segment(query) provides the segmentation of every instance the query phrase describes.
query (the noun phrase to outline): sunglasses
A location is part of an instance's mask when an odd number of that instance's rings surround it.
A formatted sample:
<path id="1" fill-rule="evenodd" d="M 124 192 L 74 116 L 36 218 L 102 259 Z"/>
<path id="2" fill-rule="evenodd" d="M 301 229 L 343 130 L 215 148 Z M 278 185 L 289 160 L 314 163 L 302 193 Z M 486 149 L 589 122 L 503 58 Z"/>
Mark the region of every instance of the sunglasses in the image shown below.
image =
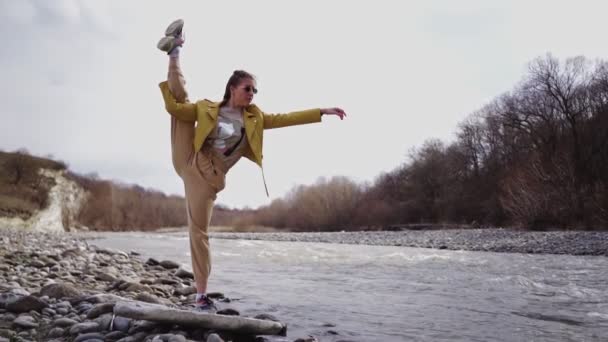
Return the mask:
<path id="1" fill-rule="evenodd" d="M 249 93 L 249 92 L 253 92 L 253 94 L 257 94 L 258 90 L 258 89 L 252 86 L 248 85 L 248 86 L 243 87 L 244 90 Z"/>

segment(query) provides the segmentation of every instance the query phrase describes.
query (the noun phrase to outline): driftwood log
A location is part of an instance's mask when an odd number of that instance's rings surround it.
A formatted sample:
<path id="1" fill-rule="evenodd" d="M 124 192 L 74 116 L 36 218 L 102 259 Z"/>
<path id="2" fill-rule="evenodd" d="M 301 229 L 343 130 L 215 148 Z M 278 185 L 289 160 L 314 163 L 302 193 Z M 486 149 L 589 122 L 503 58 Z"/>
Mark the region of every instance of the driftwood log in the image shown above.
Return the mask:
<path id="1" fill-rule="evenodd" d="M 176 324 L 185 326 L 228 331 L 246 334 L 267 335 L 286 335 L 286 325 L 279 322 L 234 316 L 229 316 L 200 312 L 177 309 L 171 308 L 161 305 L 136 302 L 123 301 L 116 303 L 113 311 L 115 315 L 134 319 Z"/>

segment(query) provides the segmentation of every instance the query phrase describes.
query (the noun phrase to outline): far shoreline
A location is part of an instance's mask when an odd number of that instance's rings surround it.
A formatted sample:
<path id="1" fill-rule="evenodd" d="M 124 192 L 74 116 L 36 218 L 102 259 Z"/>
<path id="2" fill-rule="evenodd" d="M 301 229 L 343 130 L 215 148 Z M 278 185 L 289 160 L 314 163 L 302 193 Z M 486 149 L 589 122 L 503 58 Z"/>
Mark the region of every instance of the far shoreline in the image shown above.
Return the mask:
<path id="1" fill-rule="evenodd" d="M 430 248 L 442 250 L 467 251 L 481 251 L 502 253 L 551 254 L 585 256 L 608 256 L 608 231 L 585 231 L 563 230 L 536 231 L 507 228 L 436 228 L 432 229 L 365 231 L 316 232 L 288 232 L 280 231 L 250 232 L 230 232 L 212 229 L 209 234 L 211 238 L 297 242 L 327 243 Z M 154 231 L 132 231 L 116 233 L 187 234 L 187 228 L 168 228 Z M 113 232 L 82 232 L 88 238 Z"/>

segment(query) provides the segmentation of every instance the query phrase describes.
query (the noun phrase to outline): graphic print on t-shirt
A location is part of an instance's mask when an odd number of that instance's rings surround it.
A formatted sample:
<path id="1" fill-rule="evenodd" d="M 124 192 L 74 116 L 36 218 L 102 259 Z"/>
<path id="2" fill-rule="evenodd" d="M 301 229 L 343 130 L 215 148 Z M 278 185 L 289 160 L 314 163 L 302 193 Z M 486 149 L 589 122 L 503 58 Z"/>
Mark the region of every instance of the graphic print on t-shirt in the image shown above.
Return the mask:
<path id="1" fill-rule="evenodd" d="M 216 135 L 213 141 L 213 147 L 223 152 L 227 147 L 227 140 L 235 134 L 236 130 L 233 123 L 220 117 L 216 130 Z"/>

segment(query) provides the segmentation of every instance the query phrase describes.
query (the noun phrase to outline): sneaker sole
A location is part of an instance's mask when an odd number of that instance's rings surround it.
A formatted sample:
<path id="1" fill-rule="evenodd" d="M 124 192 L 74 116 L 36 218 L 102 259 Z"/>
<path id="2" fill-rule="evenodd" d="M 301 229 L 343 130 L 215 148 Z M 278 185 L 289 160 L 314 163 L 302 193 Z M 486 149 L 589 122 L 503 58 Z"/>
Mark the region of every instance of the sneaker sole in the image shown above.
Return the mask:
<path id="1" fill-rule="evenodd" d="M 181 34 L 183 28 L 184 22 L 182 19 L 178 19 L 174 21 L 166 28 L 165 34 L 167 36 L 177 36 Z"/>

